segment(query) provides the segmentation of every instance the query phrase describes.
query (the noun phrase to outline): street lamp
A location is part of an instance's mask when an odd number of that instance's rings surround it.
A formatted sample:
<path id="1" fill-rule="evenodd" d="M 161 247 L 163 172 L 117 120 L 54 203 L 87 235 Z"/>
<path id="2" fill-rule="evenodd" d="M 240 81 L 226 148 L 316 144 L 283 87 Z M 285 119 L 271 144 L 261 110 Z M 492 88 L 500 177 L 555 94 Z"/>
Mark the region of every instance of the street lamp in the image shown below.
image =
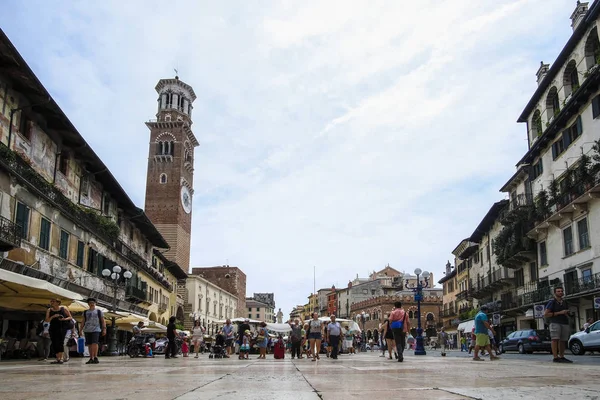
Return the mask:
<path id="1" fill-rule="evenodd" d="M 409 281 L 407 279 L 405 286 L 407 289 L 412 290 L 415 294 L 415 299 L 417 302 L 417 333 L 416 342 L 415 355 L 427 355 L 424 346 L 424 339 L 422 334 L 423 332 L 421 325 L 421 312 L 420 303 L 423 298 L 423 294 L 422 289 L 429 287 L 429 280 L 430 273 L 417 268 L 414 272 L 416 276 L 416 284 L 409 284 Z M 424 286 L 419 278 L 422 276 L 425 282 Z"/>
<path id="2" fill-rule="evenodd" d="M 106 284 L 113 289 L 112 310 L 113 315 L 111 319 L 111 332 L 110 334 L 108 351 L 109 355 L 118 355 L 117 345 L 116 322 L 116 318 L 115 314 L 117 310 L 117 292 L 119 287 L 127 285 L 124 283 L 120 283 L 119 280 L 121 276 L 122 268 L 116 264 L 111 271 L 109 268 L 102 270 L 102 275 L 109 280 Z M 127 270 L 123 272 L 123 277 L 126 281 L 132 277 L 132 273 Z"/>

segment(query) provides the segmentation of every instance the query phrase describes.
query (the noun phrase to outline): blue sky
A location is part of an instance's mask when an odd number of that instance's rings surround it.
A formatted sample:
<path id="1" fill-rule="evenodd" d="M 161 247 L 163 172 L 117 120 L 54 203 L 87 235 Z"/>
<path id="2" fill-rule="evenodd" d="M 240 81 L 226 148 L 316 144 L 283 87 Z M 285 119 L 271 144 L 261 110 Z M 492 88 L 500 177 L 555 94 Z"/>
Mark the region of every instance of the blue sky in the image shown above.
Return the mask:
<path id="1" fill-rule="evenodd" d="M 233 1 L 219 2 L 195 1 L 119 1 L 85 2 L 5 0 L 0 25 L 77 128 L 112 171 L 138 206 L 144 202 L 149 130 L 143 124 L 156 113 L 156 81 L 173 76 L 176 67 L 181 79 L 196 89 L 193 129 L 201 144 L 195 155 L 195 186 L 191 266 L 237 265 L 248 275 L 248 292 L 275 292 L 276 303 L 287 314 L 295 304 L 304 304 L 313 287 L 313 265 L 318 287 L 344 287 L 349 280 L 389 265 L 411 273 L 417 267 L 434 272 L 437 281 L 454 246 L 471 234 L 492 203 L 506 197 L 498 192 L 527 148 L 525 126 L 514 122 L 536 88 L 535 73 L 541 61 L 552 62 L 572 32 L 569 17 L 577 2 L 560 0 L 430 1 Z"/>

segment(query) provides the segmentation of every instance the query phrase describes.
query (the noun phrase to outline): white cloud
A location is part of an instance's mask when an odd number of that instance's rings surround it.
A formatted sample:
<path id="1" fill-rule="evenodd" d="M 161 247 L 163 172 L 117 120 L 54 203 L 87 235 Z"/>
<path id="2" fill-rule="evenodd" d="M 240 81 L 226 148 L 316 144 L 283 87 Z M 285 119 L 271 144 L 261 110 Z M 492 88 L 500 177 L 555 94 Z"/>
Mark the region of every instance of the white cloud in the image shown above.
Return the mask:
<path id="1" fill-rule="evenodd" d="M 555 57 L 570 33 L 568 18 L 574 6 L 558 0 L 474 2 L 465 0 L 437 1 L 376 1 L 225 3 L 178 1 L 167 7 L 160 1 L 144 1 L 81 3 L 15 2 L 0 19 L 5 30 L 68 115 L 139 205 L 144 202 L 148 131 L 142 122 L 154 117 L 156 102 L 155 83 L 178 68 L 181 78 L 194 87 L 198 98 L 194 105 L 194 130 L 202 145 L 196 152 L 192 265 L 237 264 L 248 275 L 248 292 L 275 291 L 278 304 L 287 312 L 312 291 L 313 265 L 317 266 L 317 287 L 343 286 L 351 279 L 388 264 L 400 270 L 430 269 L 439 277 L 454 245 L 471 234 L 492 203 L 503 197 L 498 191 L 525 150 L 525 128 L 514 122 L 535 88 L 534 73 L 540 59 Z"/>

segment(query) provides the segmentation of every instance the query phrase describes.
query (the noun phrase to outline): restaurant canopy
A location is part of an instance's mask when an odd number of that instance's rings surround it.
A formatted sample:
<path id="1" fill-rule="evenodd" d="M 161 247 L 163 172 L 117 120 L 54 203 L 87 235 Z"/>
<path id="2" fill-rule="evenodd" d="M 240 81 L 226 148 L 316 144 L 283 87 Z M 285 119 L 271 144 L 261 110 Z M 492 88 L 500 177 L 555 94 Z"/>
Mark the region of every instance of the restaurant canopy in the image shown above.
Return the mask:
<path id="1" fill-rule="evenodd" d="M 9 271 L 0 269 L 0 307 L 9 309 L 20 310 L 42 311 L 48 307 L 50 299 L 60 299 L 63 306 L 69 306 L 73 301 L 77 300 L 82 301 L 83 297 L 77 293 L 71 291 L 60 287 L 49 282 Z"/>

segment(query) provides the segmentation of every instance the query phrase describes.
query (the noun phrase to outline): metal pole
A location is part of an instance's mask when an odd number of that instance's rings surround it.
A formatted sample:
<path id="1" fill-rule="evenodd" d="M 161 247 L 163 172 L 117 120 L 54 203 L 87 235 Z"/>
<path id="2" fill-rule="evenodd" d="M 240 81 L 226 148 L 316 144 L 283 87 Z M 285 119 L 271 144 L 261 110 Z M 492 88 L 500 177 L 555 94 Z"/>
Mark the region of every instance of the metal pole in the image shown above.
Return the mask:
<path id="1" fill-rule="evenodd" d="M 417 288 L 415 298 L 417 301 L 417 335 L 416 342 L 415 355 L 426 355 L 426 352 L 424 348 L 424 339 L 422 335 L 423 331 L 421 325 L 421 311 L 420 304 L 422 296 L 422 287 L 421 283 L 419 279 L 419 275 L 417 273 Z"/>
<path id="2" fill-rule="evenodd" d="M 116 323 L 116 318 L 114 314 L 117 308 L 117 290 L 118 288 L 116 280 L 113 280 L 113 302 L 112 306 L 113 316 L 111 319 L 111 333 L 109 339 L 108 355 L 114 356 L 118 355 L 117 346 Z"/>

